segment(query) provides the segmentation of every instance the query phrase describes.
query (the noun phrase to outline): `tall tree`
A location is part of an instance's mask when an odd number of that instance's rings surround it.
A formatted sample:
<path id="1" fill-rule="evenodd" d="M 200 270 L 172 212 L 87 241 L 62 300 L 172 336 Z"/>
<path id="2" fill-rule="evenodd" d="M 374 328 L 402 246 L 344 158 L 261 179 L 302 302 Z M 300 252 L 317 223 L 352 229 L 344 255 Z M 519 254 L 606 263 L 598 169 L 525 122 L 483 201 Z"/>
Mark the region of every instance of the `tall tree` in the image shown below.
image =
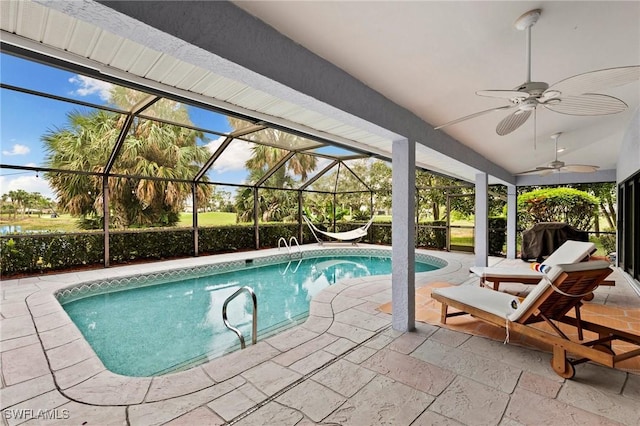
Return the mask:
<path id="1" fill-rule="evenodd" d="M 267 179 L 265 186 L 284 189 L 261 189 L 259 195 L 259 207 L 263 221 L 294 220 L 297 213 L 297 197 L 294 192 L 283 190 L 294 188 L 296 183 L 306 180 L 309 173 L 315 169 L 317 165 L 316 157 L 308 155 L 297 153 Z M 252 148 L 252 154 L 245 164 L 249 172 L 249 182 L 256 182 L 274 167 L 297 146 L 302 139 L 298 136 L 275 129 L 263 129 L 258 133 L 248 138 L 257 142 L 264 142 L 272 145 L 255 144 Z M 253 195 L 251 190 L 242 189 L 237 192 L 235 204 L 239 222 L 251 221 L 253 217 Z M 245 122 L 229 117 L 229 123 L 234 130 L 242 128 Z"/>
<path id="2" fill-rule="evenodd" d="M 110 173 L 132 177 L 110 177 L 108 181 L 111 222 L 115 227 L 173 225 L 177 222 L 185 201 L 191 194 L 190 183 L 178 182 L 172 179 L 191 180 L 211 154 L 205 146 L 198 146 L 197 140 L 203 137 L 202 133 L 177 125 L 136 117 L 125 139 L 122 147 Z M 103 173 L 126 116 L 104 111 L 74 111 L 69 114 L 66 126 L 49 131 L 42 137 L 47 150 L 47 166 L 53 168 L 96 172 Z M 48 173 L 47 177 L 58 199 L 59 205 L 73 215 L 82 218 L 89 227 L 101 226 L 103 212 L 102 203 L 102 177 L 85 175 L 61 173 Z M 190 123 L 186 107 L 173 101 L 164 100 L 155 104 L 147 113 L 151 116 L 186 124 Z M 149 95 L 120 87 L 113 87 L 110 103 L 127 110 Z M 202 202 L 207 199 L 210 190 L 207 185 L 198 185 L 197 192 L 198 199 Z M 166 178 L 167 180 L 144 179 L 144 176 Z"/>

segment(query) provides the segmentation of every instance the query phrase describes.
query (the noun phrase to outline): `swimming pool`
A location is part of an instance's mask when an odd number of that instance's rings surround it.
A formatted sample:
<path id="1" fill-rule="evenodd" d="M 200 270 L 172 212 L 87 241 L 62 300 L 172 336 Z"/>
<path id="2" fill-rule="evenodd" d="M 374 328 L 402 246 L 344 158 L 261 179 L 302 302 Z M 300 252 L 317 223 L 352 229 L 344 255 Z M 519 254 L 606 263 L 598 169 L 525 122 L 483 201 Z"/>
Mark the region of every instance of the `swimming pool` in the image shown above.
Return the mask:
<path id="1" fill-rule="evenodd" d="M 259 259 L 202 267 L 155 276 L 137 276 L 106 282 L 86 283 L 82 286 L 59 291 L 56 295 L 66 311 L 107 368 L 114 373 L 130 376 L 152 376 L 185 369 L 238 349 L 239 341 L 236 335 L 225 327 L 222 320 L 222 306 L 226 298 L 242 286 L 250 286 L 258 297 L 258 338 L 262 339 L 304 321 L 308 315 L 310 301 L 318 292 L 342 279 L 387 274 L 391 273 L 391 261 L 387 251 L 383 256 L 379 252 L 350 250 L 356 255 L 331 255 L 329 250 L 300 259 L 278 256 L 268 259 Z M 230 323 L 241 330 L 248 342 L 251 337 L 252 305 L 249 297 L 242 294 L 229 303 L 228 314 Z M 447 263 L 431 256 L 417 256 L 416 272 L 432 271 Z"/>

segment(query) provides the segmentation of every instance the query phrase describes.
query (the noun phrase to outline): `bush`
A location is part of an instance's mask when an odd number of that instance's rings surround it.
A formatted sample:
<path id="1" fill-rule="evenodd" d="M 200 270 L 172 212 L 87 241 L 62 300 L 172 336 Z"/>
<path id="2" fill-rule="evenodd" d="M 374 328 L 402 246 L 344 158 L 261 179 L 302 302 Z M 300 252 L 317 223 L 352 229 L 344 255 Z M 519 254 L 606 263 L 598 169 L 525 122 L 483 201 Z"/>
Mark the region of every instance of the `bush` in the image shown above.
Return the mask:
<path id="1" fill-rule="evenodd" d="M 613 252 L 616 252 L 616 240 L 615 229 L 608 228 L 603 231 L 606 232 L 612 232 L 612 234 L 601 234 L 599 238 L 601 244 L 606 255 Z"/>
<path id="2" fill-rule="evenodd" d="M 488 221 L 489 233 L 489 255 L 501 255 L 506 239 L 506 229 L 507 221 L 505 217 L 490 217 Z"/>
<path id="3" fill-rule="evenodd" d="M 67 269 L 80 266 L 104 264 L 104 237 L 102 233 L 88 233 L 86 234 L 74 234 L 70 235 L 58 234 L 26 236 L 0 239 L 0 268 L 2 275 L 13 275 L 19 273 L 32 273 L 44 271 Z"/>
<path id="4" fill-rule="evenodd" d="M 528 192 L 518 196 L 518 222 L 522 229 L 528 229 L 535 224 L 541 222 L 563 222 L 581 230 L 586 230 L 590 229 L 592 221 L 595 216 L 599 202 L 597 198 L 585 192 L 570 188 L 546 188 Z"/>

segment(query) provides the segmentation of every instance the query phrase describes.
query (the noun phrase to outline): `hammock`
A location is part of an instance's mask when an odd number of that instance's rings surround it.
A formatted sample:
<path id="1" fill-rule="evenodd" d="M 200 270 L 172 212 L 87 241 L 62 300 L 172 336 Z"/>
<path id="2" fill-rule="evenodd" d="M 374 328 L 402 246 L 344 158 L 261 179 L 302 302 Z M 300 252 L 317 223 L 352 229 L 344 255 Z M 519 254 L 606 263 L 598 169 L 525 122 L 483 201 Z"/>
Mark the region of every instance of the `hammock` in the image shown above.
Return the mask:
<path id="1" fill-rule="evenodd" d="M 342 241 L 354 241 L 354 243 L 358 240 L 362 238 L 367 235 L 368 228 L 369 228 L 373 221 L 373 216 L 366 225 L 363 226 L 356 229 L 344 232 L 329 232 L 323 231 L 317 228 L 307 217 L 303 215 L 305 221 L 319 244 L 323 244 L 323 242 L 316 233 L 318 233 L 337 240 Z"/>

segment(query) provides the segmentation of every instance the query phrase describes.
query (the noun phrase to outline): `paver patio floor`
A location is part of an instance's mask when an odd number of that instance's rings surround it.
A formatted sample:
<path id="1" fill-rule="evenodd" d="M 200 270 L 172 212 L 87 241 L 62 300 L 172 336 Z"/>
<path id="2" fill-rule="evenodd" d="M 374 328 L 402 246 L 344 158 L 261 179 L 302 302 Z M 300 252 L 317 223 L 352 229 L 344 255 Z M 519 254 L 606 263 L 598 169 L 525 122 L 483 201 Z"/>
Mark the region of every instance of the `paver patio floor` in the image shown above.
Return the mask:
<path id="1" fill-rule="evenodd" d="M 312 300 L 309 319 L 303 324 L 242 350 L 183 372 L 150 378 L 129 378 L 107 372 L 69 321 L 50 301 L 51 287 L 88 280 L 85 273 L 72 273 L 1 282 L 1 382 L 0 399 L 3 424 L 154 425 L 297 425 L 322 424 L 369 425 L 426 425 L 611 424 L 638 425 L 640 417 L 640 375 L 634 372 L 608 368 L 589 363 L 578 366 L 574 380 L 564 380 L 550 370 L 550 353 L 423 322 L 418 322 L 414 332 L 402 333 L 391 329 L 391 316 L 377 308 L 391 299 L 391 278 L 384 276 L 345 280 L 322 291 Z M 472 254 L 429 252 L 450 262 L 443 270 L 418 275 L 416 286 L 420 288 L 443 282 L 458 284 L 468 280 Z M 623 302 L 634 315 L 640 310 L 640 299 L 619 271 L 613 274 L 617 286 L 597 289 L 595 301 L 605 306 Z M 144 273 L 146 268 L 158 268 L 158 264 L 90 272 L 93 279 L 95 275 Z M 170 262 L 163 262 L 162 269 L 176 267 Z M 630 322 L 637 326 L 637 315 Z M 202 258 L 185 262 L 204 262 Z"/>

